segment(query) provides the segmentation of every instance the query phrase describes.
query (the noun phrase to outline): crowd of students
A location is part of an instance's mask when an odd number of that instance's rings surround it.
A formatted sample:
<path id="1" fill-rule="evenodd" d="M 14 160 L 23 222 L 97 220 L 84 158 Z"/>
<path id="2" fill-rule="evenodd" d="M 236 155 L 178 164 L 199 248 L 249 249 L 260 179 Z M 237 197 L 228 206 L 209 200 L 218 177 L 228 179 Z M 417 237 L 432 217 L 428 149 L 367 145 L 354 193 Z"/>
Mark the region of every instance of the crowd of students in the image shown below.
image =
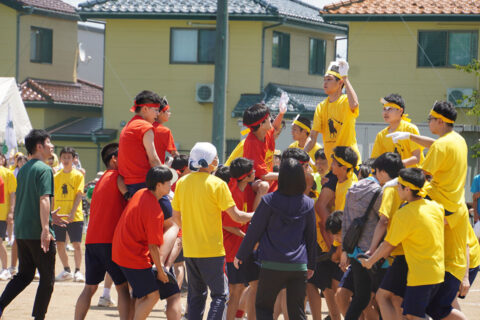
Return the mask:
<path id="1" fill-rule="evenodd" d="M 43 163 L 52 158 L 53 147 L 45 130 L 33 130 L 25 139 L 31 160 L 19 171 L 14 216 L 20 268 L 0 297 L 0 313 L 32 281 L 36 267 L 41 276 L 32 316 L 44 319 L 53 288 L 55 256 L 57 250 L 65 270 L 56 279 L 85 281 L 85 286 L 76 303 L 74 319 L 84 319 L 99 284 L 109 275 L 118 293 L 118 310 L 121 319 L 146 319 L 159 299 L 165 299 L 167 319 L 203 319 L 209 289 L 211 300 L 207 319 L 276 319 L 281 314 L 287 319 L 305 319 L 307 309 L 314 319 L 322 319 L 322 296 L 326 301 L 330 319 L 425 319 L 466 319 L 456 299 L 466 296 L 480 266 L 480 246 L 469 220 L 464 194 L 467 171 L 467 146 L 464 139 L 452 129 L 458 113 L 450 102 L 435 102 L 428 117 L 430 131 L 439 139 L 422 136 L 408 117 L 404 100 L 399 94 L 390 94 L 379 100 L 383 116 L 388 126 L 377 134 L 370 158 L 362 162 L 356 140 L 355 123 L 360 110 L 358 98 L 348 78 L 348 63 L 342 60 L 331 63 L 325 75 L 323 88 L 328 97 L 317 106 L 313 121 L 299 115 L 293 121 L 291 130 L 294 141 L 283 153 L 275 149 L 275 141 L 283 128 L 288 96 L 282 95 L 275 120 L 263 102 L 246 108 L 243 116 L 246 138 L 240 142 L 224 165 L 220 165 L 216 148 L 208 142 L 196 142 L 188 156 L 177 153 L 171 131 L 164 125 L 171 115 L 167 100 L 150 91 L 143 91 L 137 95 L 131 111 L 136 113 L 121 132 L 119 142 L 106 145 L 101 153 L 106 170 L 93 188 L 85 247 L 85 277 L 80 273 L 83 220 L 80 203 L 84 188 L 83 175 L 71 167 L 76 153 L 72 148 L 63 148 L 59 158 L 64 167 L 53 177 L 52 169 Z M 65 249 L 66 232 L 74 247 L 75 272 L 71 272 Z M 186 311 L 179 298 L 184 276 L 189 280 Z M 316 141 L 320 132 L 324 147 Z"/>

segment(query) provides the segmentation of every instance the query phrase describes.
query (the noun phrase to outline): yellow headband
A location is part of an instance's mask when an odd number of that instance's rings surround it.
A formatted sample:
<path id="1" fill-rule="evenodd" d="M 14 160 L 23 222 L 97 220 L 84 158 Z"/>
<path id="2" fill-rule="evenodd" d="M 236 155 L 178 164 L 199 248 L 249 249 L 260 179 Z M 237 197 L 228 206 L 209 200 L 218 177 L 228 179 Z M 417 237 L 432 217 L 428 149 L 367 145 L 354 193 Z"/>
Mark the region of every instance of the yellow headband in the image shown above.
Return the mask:
<path id="1" fill-rule="evenodd" d="M 398 179 L 398 183 L 402 185 L 411 189 L 411 190 L 415 190 L 419 191 L 418 194 L 421 197 L 425 197 L 427 193 L 426 192 L 423 187 L 421 188 L 418 187 L 407 181 L 406 181 L 399 176 Z"/>
<path id="2" fill-rule="evenodd" d="M 309 133 L 311 130 L 308 126 L 304 124 L 297 120 L 295 120 L 294 119 L 293 124 L 296 125 L 305 130 Z"/>
<path id="3" fill-rule="evenodd" d="M 384 107 L 392 107 L 396 109 L 404 111 L 402 110 L 405 110 L 398 105 L 394 103 L 390 102 L 383 103 L 383 101 L 387 101 L 383 99 L 381 99 L 381 101 L 383 104 Z M 409 122 L 411 122 L 411 120 L 408 116 L 408 114 L 404 113 L 402 115 L 402 120 Z"/>
<path id="4" fill-rule="evenodd" d="M 354 168 L 354 167 L 352 164 L 339 157 L 337 157 L 337 156 L 333 154 L 334 159 L 339 163 L 344 166 L 348 168 Z M 358 169 L 358 166 L 355 166 L 355 169 L 359 170 Z"/>
<path id="5" fill-rule="evenodd" d="M 326 73 L 326 75 L 332 75 L 340 79 L 343 79 L 343 77 L 337 72 L 330 70 L 329 69 Z"/>
<path id="6" fill-rule="evenodd" d="M 430 112 L 430 115 L 436 118 L 440 119 L 445 122 L 448 123 L 452 124 L 456 121 L 447 118 L 444 116 L 438 113 L 432 109 Z"/>

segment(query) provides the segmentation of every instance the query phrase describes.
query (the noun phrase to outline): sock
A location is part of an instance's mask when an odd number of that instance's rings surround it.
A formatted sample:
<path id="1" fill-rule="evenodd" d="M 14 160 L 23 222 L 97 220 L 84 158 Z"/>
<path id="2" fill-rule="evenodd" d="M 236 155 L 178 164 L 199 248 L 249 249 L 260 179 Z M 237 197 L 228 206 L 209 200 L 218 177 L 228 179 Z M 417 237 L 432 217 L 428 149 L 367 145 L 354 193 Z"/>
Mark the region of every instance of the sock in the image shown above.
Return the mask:
<path id="1" fill-rule="evenodd" d="M 81 270 L 79 268 L 75 268 L 75 273 L 79 271 Z"/>
<path id="2" fill-rule="evenodd" d="M 69 267 L 64 267 L 64 271 L 71 273 L 71 268 Z"/>
<path id="3" fill-rule="evenodd" d="M 245 312 L 242 310 L 238 309 L 236 312 L 235 318 L 243 318 Z"/>
<path id="4" fill-rule="evenodd" d="M 110 288 L 106 288 L 104 287 L 103 295 L 101 295 L 105 298 L 110 298 Z"/>

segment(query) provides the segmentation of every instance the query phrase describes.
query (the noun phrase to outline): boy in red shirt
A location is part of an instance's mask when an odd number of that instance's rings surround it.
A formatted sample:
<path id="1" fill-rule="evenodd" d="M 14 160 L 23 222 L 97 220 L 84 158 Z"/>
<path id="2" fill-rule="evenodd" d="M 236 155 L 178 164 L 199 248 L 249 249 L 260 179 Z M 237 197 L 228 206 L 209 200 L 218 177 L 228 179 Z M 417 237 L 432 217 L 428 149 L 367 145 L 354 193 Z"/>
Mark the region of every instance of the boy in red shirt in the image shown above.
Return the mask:
<path id="1" fill-rule="evenodd" d="M 164 243 L 163 238 L 163 229 L 164 215 L 157 200 L 169 193 L 173 176 L 172 172 L 166 166 L 158 166 L 150 169 L 147 174 L 146 181 L 147 188 L 141 189 L 132 197 L 124 211 L 116 227 L 113 239 L 112 256 L 113 261 L 119 265 L 128 282 L 132 288 L 132 295 L 136 300 L 134 319 L 146 319 L 160 297 L 164 300 L 163 291 L 176 291 L 175 295 L 180 293 L 177 283 L 169 283 L 169 277 L 165 271 L 161 248 Z M 153 263 L 157 267 L 157 271 L 153 271 Z"/>
<path id="2" fill-rule="evenodd" d="M 127 280 L 118 266 L 112 260 L 112 241 L 115 228 L 126 205 L 126 201 L 122 195 L 127 191 L 124 184 L 120 191 L 117 186 L 118 172 L 117 167 L 118 143 L 112 143 L 107 145 L 103 148 L 101 153 L 103 161 L 107 169 L 95 186 L 92 198 L 90 210 L 90 216 L 85 243 L 86 282 L 83 290 L 77 301 L 75 311 L 75 319 L 77 320 L 85 318 L 91 303 L 91 299 L 98 287 L 98 284 L 103 281 L 106 271 L 111 276 L 116 288 L 118 295 L 118 306 L 121 319 L 127 319 L 129 313 L 130 297 Z"/>
<path id="3" fill-rule="evenodd" d="M 165 97 L 160 99 L 160 106 L 158 115 L 155 122 L 153 123 L 154 131 L 154 138 L 155 148 L 158 156 L 161 162 L 165 164 L 165 155 L 167 150 L 173 157 L 179 155 L 176 148 L 172 134 L 170 129 L 164 126 L 163 124 L 168 121 L 171 115 L 170 108 L 169 104 Z"/>

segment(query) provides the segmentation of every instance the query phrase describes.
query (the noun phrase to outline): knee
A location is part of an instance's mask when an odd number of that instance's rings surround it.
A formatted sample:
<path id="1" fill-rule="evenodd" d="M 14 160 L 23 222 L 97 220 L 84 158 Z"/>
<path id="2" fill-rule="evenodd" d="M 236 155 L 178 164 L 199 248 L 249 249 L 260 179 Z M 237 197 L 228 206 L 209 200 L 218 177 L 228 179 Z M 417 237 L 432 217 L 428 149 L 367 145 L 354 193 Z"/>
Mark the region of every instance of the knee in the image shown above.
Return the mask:
<path id="1" fill-rule="evenodd" d="M 266 194 L 268 191 L 270 187 L 269 183 L 266 181 L 262 181 L 258 184 L 257 193 L 264 194 Z"/>
<path id="2" fill-rule="evenodd" d="M 81 252 L 81 243 L 79 242 L 73 242 L 72 245 L 75 250 L 80 250 Z"/>

